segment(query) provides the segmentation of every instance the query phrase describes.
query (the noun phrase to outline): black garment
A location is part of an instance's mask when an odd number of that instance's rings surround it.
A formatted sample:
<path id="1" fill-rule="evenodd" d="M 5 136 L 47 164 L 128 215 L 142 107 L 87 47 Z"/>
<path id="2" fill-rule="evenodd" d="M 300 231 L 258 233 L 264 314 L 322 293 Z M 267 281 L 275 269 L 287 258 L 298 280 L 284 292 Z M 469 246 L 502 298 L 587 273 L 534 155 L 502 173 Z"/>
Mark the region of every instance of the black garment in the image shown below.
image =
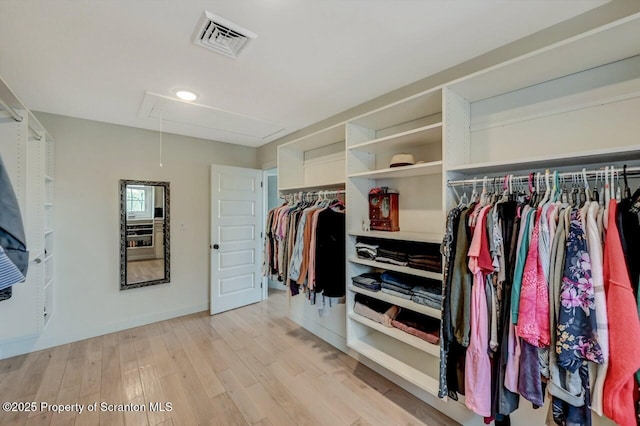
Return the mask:
<path id="1" fill-rule="evenodd" d="M 345 277 L 346 273 L 345 268 L 346 249 L 345 248 L 345 214 L 329 208 L 320 212 L 318 216 L 316 231 L 315 291 L 317 293 L 321 292 L 328 297 L 341 297 L 346 295 Z"/>
<path id="2" fill-rule="evenodd" d="M 493 380 L 492 395 L 492 412 L 497 419 L 502 415 L 508 415 L 517 409 L 519 405 L 519 395 L 508 390 L 504 385 L 508 355 L 508 342 L 510 314 L 510 303 L 512 290 L 513 270 L 519 227 L 519 220 L 517 216 L 517 203 L 513 201 L 500 203 L 496 206 L 499 219 L 501 220 L 501 229 L 503 241 L 505 269 L 505 282 L 498 289 L 498 301 L 500 315 L 498 319 L 498 342 L 499 346 L 493 364 L 493 377 L 497 377 L 497 380 Z"/>
<path id="3" fill-rule="evenodd" d="M 10 287 L 7 288 L 2 290 L 0 290 L 0 301 L 7 300 L 11 298 L 12 296 L 12 288 Z"/>
<path id="4" fill-rule="evenodd" d="M 631 199 L 624 199 L 618 204 L 616 220 L 618 227 L 623 250 L 630 277 L 631 284 L 634 290 L 634 294 L 637 294 L 640 275 L 640 262 L 637 261 L 640 259 L 640 222 L 637 213 L 631 212 L 632 203 Z"/>

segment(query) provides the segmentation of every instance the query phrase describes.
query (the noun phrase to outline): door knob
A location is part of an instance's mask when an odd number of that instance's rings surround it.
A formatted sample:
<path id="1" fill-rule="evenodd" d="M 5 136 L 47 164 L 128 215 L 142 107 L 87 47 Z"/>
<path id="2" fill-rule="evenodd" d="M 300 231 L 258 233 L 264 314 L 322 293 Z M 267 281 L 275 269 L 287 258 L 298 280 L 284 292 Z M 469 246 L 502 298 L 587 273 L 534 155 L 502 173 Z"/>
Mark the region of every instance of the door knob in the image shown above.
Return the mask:
<path id="1" fill-rule="evenodd" d="M 219 250 L 219 244 L 213 244 L 212 248 L 217 250 L 218 248 Z"/>

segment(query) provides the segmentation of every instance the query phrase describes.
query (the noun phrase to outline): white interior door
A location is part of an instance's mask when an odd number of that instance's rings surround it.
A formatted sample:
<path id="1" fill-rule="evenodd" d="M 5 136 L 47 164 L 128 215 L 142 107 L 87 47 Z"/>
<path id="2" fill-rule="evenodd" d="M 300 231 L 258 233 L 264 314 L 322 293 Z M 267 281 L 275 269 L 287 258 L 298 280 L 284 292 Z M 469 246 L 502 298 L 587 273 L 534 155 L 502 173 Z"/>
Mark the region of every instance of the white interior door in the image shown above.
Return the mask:
<path id="1" fill-rule="evenodd" d="M 221 312 L 260 301 L 262 297 L 262 281 L 261 272 L 263 247 L 261 233 L 263 226 L 263 192 L 261 186 L 262 174 L 260 170 L 217 165 L 211 166 L 211 267 L 210 311 L 212 315 Z"/>

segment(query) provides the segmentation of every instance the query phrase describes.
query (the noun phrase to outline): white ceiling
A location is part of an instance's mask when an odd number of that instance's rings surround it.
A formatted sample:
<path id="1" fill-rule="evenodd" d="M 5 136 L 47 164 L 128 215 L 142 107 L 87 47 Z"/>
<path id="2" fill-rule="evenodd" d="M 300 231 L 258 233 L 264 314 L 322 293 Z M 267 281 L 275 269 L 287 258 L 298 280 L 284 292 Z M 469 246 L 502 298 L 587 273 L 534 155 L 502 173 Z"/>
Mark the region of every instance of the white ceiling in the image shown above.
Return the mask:
<path id="1" fill-rule="evenodd" d="M 134 0 L 0 0 L 0 74 L 30 109 L 148 129 L 159 129 L 159 119 L 142 108 L 146 91 L 171 98 L 175 88 L 189 88 L 201 95 L 196 102 L 206 108 L 189 106 L 172 120 L 163 114 L 162 131 L 252 146 L 259 146 L 366 101 L 603 4 L 602 0 L 531 0 L 306 0 Z M 258 34 L 236 61 L 192 44 L 192 34 L 205 8 Z M 283 131 L 264 137 L 219 131 L 207 114 L 218 111 Z M 193 119 L 184 119 L 193 110 Z"/>

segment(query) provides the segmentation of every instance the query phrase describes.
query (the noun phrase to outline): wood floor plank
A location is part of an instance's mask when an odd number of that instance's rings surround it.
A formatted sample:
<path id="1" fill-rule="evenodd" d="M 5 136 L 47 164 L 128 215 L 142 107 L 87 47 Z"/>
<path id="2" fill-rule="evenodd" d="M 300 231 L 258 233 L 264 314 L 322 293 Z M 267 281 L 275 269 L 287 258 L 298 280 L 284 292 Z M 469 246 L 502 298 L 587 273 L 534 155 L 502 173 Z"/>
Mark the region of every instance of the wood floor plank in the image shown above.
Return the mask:
<path id="1" fill-rule="evenodd" d="M 249 354 L 245 357 L 243 357 L 243 361 L 247 367 L 255 376 L 274 399 L 282 406 L 285 411 L 297 425 L 312 425 L 316 424 L 316 420 L 308 409 L 300 404 L 297 397 L 276 377 L 252 355 Z"/>
<path id="2" fill-rule="evenodd" d="M 103 350 L 102 361 L 102 373 L 101 380 L 100 401 L 109 404 L 122 404 L 125 402 L 122 378 L 122 374 L 120 358 L 120 348 L 117 333 L 113 333 L 103 336 L 102 346 Z M 100 425 L 120 425 L 124 423 L 123 413 L 105 410 L 100 411 Z"/>
<path id="3" fill-rule="evenodd" d="M 144 400 L 148 407 L 150 403 L 164 403 L 168 401 L 166 397 L 160 380 L 160 376 L 157 372 L 152 350 L 148 335 L 141 339 L 135 342 L 135 346 L 137 355 L 139 372 L 143 390 Z M 147 415 L 150 426 L 160 424 L 170 418 L 170 413 L 163 411 L 149 411 Z"/>
<path id="4" fill-rule="evenodd" d="M 243 387 L 231 370 L 226 370 L 218 373 L 218 375 L 226 392 L 236 405 L 246 421 L 251 424 L 257 422 L 266 416 L 255 403 L 251 400 Z"/>
<path id="5" fill-rule="evenodd" d="M 222 393 L 213 398 L 212 399 L 212 405 L 214 413 L 214 416 L 209 418 L 206 422 L 200 423 L 215 426 L 243 426 L 248 424 L 243 417 L 240 411 L 233 401 L 227 393 Z"/>
<path id="6" fill-rule="evenodd" d="M 86 352 L 86 356 L 82 375 L 80 395 L 82 397 L 95 394 L 100 392 L 102 380 L 102 337 L 89 339 Z"/>
<path id="7" fill-rule="evenodd" d="M 137 354 L 134 341 L 124 335 L 120 334 L 119 337 L 120 368 L 122 376 L 123 398 L 127 401 L 131 401 L 143 396 L 142 384 L 139 372 Z"/>
<path id="8" fill-rule="evenodd" d="M 84 341 L 72 343 L 70 348 L 69 353 L 64 370 L 64 373 L 60 387 L 62 389 L 78 387 L 78 391 L 79 393 L 79 388 L 82 383 L 83 369 L 84 371 L 86 357 L 86 353 L 88 345 L 86 340 L 82 340 Z"/>
<path id="9" fill-rule="evenodd" d="M 180 385 L 189 398 L 189 403 L 193 408 L 193 410 L 200 424 L 206 424 L 209 419 L 213 417 L 215 413 L 211 404 L 211 400 L 199 379 L 198 374 L 189 361 L 187 356 L 182 349 L 171 355 L 176 365 L 177 377 Z"/>
<path id="10" fill-rule="evenodd" d="M 61 404 L 63 405 L 79 403 L 80 384 L 78 383 L 77 385 L 69 387 L 61 387 L 56 400 L 56 404 Z M 77 413 L 73 411 L 55 413 L 52 417 L 51 422 L 51 426 L 63 426 L 73 424 L 77 415 Z M 83 413 L 79 415 L 85 414 Z"/>
<path id="11" fill-rule="evenodd" d="M 208 397 L 213 397 L 225 391 L 225 389 L 213 370 L 212 369 L 198 347 L 192 339 L 184 326 L 174 327 L 174 331 L 180 342 L 191 364 L 197 373 L 198 378 L 204 389 Z"/>
<path id="12" fill-rule="evenodd" d="M 282 407 L 269 393 L 261 383 L 257 383 L 244 389 L 251 400 L 260 410 L 272 424 L 280 426 L 296 426 L 296 424 L 290 416 L 285 411 Z"/>
<path id="13" fill-rule="evenodd" d="M 70 345 L 60 345 L 62 346 L 55 347 L 50 354 L 51 356 L 49 364 L 42 377 L 41 383 L 36 394 L 36 402 L 45 402 L 51 404 L 55 404 L 58 395 L 65 369 L 70 348 Z M 33 417 L 36 413 L 32 413 L 29 417 Z"/>
<path id="14" fill-rule="evenodd" d="M 100 424 L 100 413 L 99 409 L 94 411 L 86 410 L 79 414 L 75 417 L 75 421 L 74 426 L 95 426 Z M 86 407 L 97 402 L 99 406 L 100 402 L 100 392 L 89 394 L 90 395 L 80 396 L 80 397 L 78 402 Z"/>
<path id="15" fill-rule="evenodd" d="M 162 334 L 158 334 L 149 337 L 149 341 L 157 371 L 160 377 L 172 374 L 175 372 L 174 364 L 164 342 Z"/>
<path id="16" fill-rule="evenodd" d="M 53 412 L 41 412 L 36 415 L 28 418 L 24 424 L 26 426 L 48 426 L 52 420 Z"/>
<path id="17" fill-rule="evenodd" d="M 172 423 L 177 426 L 191 426 L 197 424 L 197 418 L 189 402 L 189 398 L 183 389 L 180 383 L 176 373 L 173 373 L 162 377 L 160 379 L 168 401 L 171 401 L 173 405 L 173 409 L 171 415 Z"/>
<path id="18" fill-rule="evenodd" d="M 127 426 L 149 426 L 148 415 L 147 417 L 148 412 L 146 410 L 148 407 L 145 403 L 144 399 L 141 395 L 131 400 L 127 401 L 127 404 L 131 404 L 132 407 L 145 407 L 145 410 L 136 411 L 137 410 L 128 411 L 123 413 L 125 424 Z"/>

